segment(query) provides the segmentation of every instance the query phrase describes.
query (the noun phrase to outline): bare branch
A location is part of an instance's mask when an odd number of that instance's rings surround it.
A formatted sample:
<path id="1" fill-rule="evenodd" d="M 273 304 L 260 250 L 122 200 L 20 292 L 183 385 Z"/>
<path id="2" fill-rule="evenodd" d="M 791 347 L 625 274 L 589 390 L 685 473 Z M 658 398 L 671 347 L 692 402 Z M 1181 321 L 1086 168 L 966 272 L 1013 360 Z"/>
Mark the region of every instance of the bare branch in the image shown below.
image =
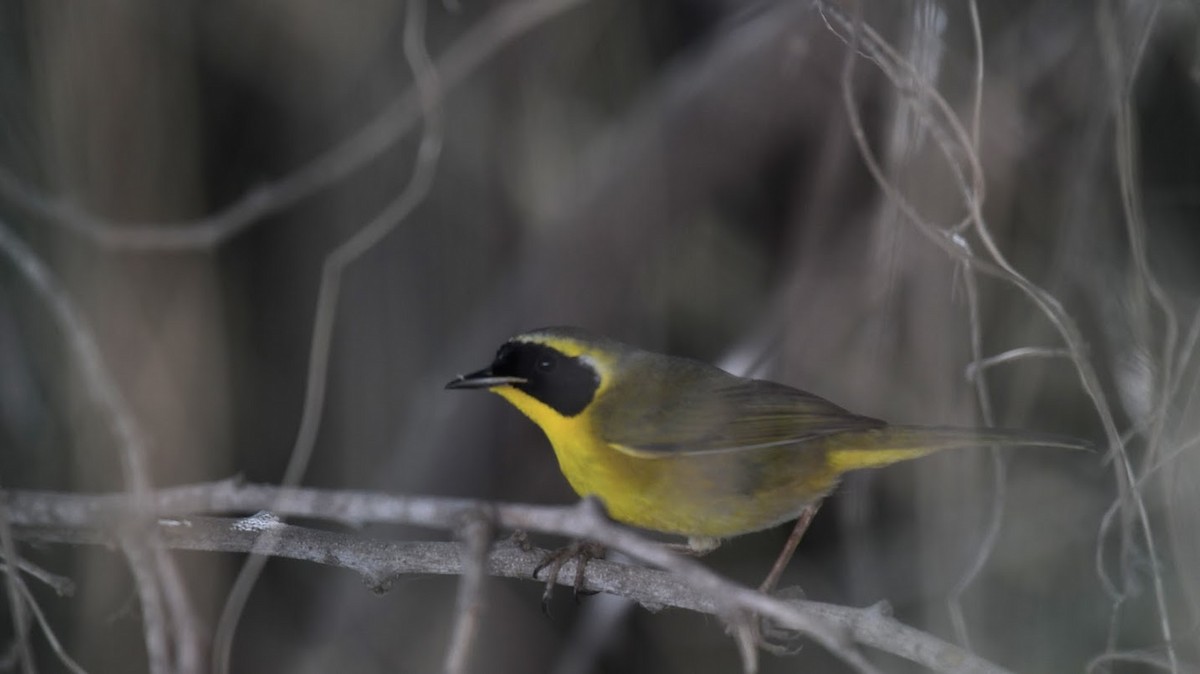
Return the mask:
<path id="1" fill-rule="evenodd" d="M 874 671 L 853 643 L 870 646 L 904 657 L 936 671 L 1000 674 L 1005 670 L 953 645 L 893 621 L 878 611 L 782 600 L 727 581 L 694 560 L 680 557 L 661 545 L 607 519 L 591 500 L 572 507 L 480 503 L 472 500 L 398 496 L 371 492 L 283 488 L 226 481 L 157 491 L 149 494 L 150 513 L 160 518 L 154 545 L 197 550 L 251 552 L 298 559 L 355 570 L 373 589 L 386 590 L 397 575 L 415 573 L 462 574 L 466 567 L 460 545 L 448 543 L 386 541 L 283 524 L 273 515 L 234 520 L 194 516 L 198 513 L 256 512 L 274 506 L 276 516 L 303 517 L 342 523 L 391 523 L 452 530 L 486 512 L 497 527 L 588 538 L 664 570 L 661 571 L 598 560 L 591 562 L 585 588 L 621 595 L 653 608 L 671 606 L 722 616 L 745 611 L 812 638 L 858 671 Z M 110 544 L 138 504 L 124 494 L 85 495 L 27 491 L 0 492 L 0 506 L 8 509 L 15 534 L 22 539 L 71 543 Z M 500 543 L 488 554 L 487 574 L 524 579 L 543 555 Z M 561 577 L 573 582 L 574 562 L 568 562 Z"/>

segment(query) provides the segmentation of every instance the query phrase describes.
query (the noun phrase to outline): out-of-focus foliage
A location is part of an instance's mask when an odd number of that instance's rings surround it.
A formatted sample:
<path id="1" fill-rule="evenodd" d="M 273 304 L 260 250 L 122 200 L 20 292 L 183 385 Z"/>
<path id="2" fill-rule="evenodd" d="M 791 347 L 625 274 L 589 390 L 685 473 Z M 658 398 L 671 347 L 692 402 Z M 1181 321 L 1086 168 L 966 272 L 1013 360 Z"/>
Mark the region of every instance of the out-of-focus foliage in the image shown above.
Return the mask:
<path id="1" fill-rule="evenodd" d="M 902 621 L 952 640 L 956 596 L 974 651 L 1017 672 L 1076 672 L 1107 649 L 1139 649 L 1166 661 L 1161 626 L 1167 612 L 1179 660 L 1196 666 L 1200 591 L 1200 459 L 1195 342 L 1200 261 L 1200 32 L 1195 6 L 1169 2 L 980 2 L 977 44 L 969 2 L 866 2 L 861 15 L 931 89 L 890 78 L 866 58 L 854 65 L 850 115 L 843 94 L 850 4 L 825 17 L 807 2 L 591 1 L 550 15 L 453 86 L 437 110 L 444 139 L 430 192 L 415 210 L 342 273 L 319 433 L 305 485 L 551 503 L 574 500 L 540 432 L 496 398 L 442 392 L 452 375 L 482 366 L 508 334 L 546 324 L 576 324 L 654 349 L 700 358 L 814 391 L 860 413 L 912 424 L 983 424 L 972 380 L 972 278 L 981 355 L 1065 346 L 1046 314 L 1011 284 L 965 268 L 926 234 L 869 173 L 851 131 L 857 122 L 887 178 L 928 226 L 950 231 L 968 218 L 968 202 L 941 144 L 970 181 L 968 156 L 930 93 L 937 92 L 975 142 L 987 231 L 1017 270 L 1054 297 L 1077 323 L 1135 474 L 1159 566 L 1108 455 L 1002 450 L 1002 476 L 988 451 L 950 454 L 851 477 L 823 508 L 784 580 L 814 599 L 863 606 L 886 600 Z M 362 129 L 413 83 L 401 2 L 134 2 L 118 4 L 32 2 L 0 8 L 0 164 L 18 190 L 64 200 L 114 226 L 198 219 L 284 177 Z M 365 226 L 406 187 L 417 161 L 420 125 L 397 145 L 217 246 L 164 251 L 115 248 L 0 197 L 0 221 L 29 242 L 66 284 L 98 338 L 103 356 L 151 441 L 155 485 L 227 478 L 279 481 L 300 425 L 321 267 L 330 251 Z M 379 597 L 345 572 L 273 560 L 250 598 L 233 648 L 233 671 L 437 671 L 454 607 L 454 579 L 406 579 Z M 84 491 L 123 489 L 115 440 L 82 388 L 79 367 L 44 306 L 7 263 L 0 266 L 0 486 Z M 554 622 L 539 613 L 540 584 L 489 580 L 475 672 L 730 672 L 739 666 L 735 647 L 717 622 L 682 613 L 622 609 L 607 598 L 554 600 Z M 121 555 L 106 549 L 28 549 L 31 559 L 80 583 L 77 597 L 38 596 L 69 651 L 91 672 L 135 672 L 146 665 L 136 600 Z M 1098 411 L 1069 359 L 1040 352 L 985 369 L 994 424 L 1072 434 L 1108 446 Z M 212 630 L 240 558 L 180 553 L 202 624 Z M 435 59 L 508 2 L 428 6 L 424 36 Z M 709 559 L 722 573 L 757 584 L 787 532 L 773 530 L 733 540 Z M 826 653 L 809 646 L 792 658 L 765 658 L 763 671 L 839 671 Z M 968 223 L 955 239 L 987 259 L 978 230 Z M 1127 121 L 1129 173 L 1120 172 L 1122 118 Z M 983 567 L 963 594 L 955 589 L 977 560 Z M 55 669 L 43 641 L 34 639 L 46 672 Z M 1113 528 L 1100 536 L 1106 511 L 1117 505 Z M 428 536 L 420 531 L 371 531 L 386 536 Z M 1166 608 L 1156 602 L 1155 574 L 1165 589 Z"/>

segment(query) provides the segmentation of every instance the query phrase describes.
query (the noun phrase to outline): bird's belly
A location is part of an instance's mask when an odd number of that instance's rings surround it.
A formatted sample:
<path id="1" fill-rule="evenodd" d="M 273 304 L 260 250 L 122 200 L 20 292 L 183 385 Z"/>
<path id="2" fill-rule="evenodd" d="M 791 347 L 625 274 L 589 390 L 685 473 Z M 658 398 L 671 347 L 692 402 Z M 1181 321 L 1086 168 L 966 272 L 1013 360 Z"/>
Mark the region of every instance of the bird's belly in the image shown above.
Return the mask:
<path id="1" fill-rule="evenodd" d="M 650 458 L 634 456 L 614 449 L 604 443 L 598 441 L 570 446 L 554 445 L 562 471 L 578 495 L 599 497 L 615 520 L 643 528 L 692 537 L 728 537 L 764 529 L 796 517 L 805 505 L 825 495 L 836 484 L 836 476 L 825 468 L 823 453 L 785 448 L 698 454 L 676 453 Z"/>

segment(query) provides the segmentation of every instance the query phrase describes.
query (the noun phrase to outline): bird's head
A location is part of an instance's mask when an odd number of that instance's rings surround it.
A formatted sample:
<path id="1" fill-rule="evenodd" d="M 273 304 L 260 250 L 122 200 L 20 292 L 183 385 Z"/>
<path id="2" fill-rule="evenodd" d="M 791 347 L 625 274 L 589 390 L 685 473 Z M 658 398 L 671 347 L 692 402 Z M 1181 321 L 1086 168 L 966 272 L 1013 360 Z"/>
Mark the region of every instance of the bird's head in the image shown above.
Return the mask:
<path id="1" fill-rule="evenodd" d="M 622 353 L 628 347 L 577 328 L 554 327 L 539 329 L 513 336 L 500 346 L 491 364 L 482 370 L 457 377 L 446 385 L 447 389 L 487 389 L 502 396 L 541 425 L 551 414 L 566 418 L 576 417 L 588 407 L 609 383 Z"/>

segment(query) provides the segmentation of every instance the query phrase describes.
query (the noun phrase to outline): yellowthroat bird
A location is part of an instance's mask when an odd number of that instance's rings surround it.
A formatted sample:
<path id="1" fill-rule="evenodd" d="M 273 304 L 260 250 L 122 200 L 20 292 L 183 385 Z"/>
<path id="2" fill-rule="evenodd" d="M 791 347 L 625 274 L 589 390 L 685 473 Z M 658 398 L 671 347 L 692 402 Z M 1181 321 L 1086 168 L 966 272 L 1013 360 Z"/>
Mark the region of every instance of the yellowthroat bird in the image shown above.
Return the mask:
<path id="1" fill-rule="evenodd" d="M 893 425 L 853 413 L 815 395 L 774 382 L 739 377 L 695 360 L 652 353 L 575 328 L 554 326 L 516 335 L 503 344 L 489 367 L 449 382 L 448 389 L 481 388 L 499 394 L 542 428 L 553 446 L 561 471 L 578 495 L 599 497 L 615 520 L 635 526 L 687 537 L 690 548 L 701 553 L 716 547 L 721 539 L 768 528 L 795 519 L 834 488 L 843 472 L 878 467 L 944 450 L 996 444 L 1084 448 L 1082 443 L 1055 436 L 1019 431 Z"/>

